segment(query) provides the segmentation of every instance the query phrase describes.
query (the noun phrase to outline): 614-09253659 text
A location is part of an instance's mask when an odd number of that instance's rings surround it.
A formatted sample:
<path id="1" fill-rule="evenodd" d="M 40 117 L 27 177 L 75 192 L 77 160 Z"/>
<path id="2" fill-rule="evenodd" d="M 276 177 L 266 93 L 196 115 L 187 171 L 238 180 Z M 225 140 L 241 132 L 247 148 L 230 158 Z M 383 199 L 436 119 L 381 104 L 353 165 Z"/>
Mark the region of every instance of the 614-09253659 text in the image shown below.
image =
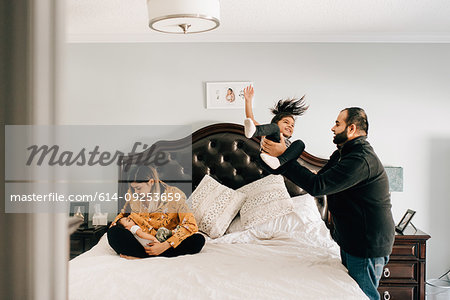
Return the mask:
<path id="1" fill-rule="evenodd" d="M 179 165 L 190 165 L 190 136 L 191 130 L 188 126 L 130 125 L 125 126 L 111 125 L 7 125 L 5 129 L 5 213 L 67 213 L 67 203 L 82 202 L 93 204 L 103 203 L 101 210 L 116 213 L 117 207 L 129 202 L 133 206 L 135 201 L 149 202 L 182 201 L 185 197 L 182 191 L 190 189 L 189 173 L 184 172 L 182 181 L 177 173 L 171 173 L 173 167 L 171 153 L 165 147 L 165 143 L 183 137 L 182 146 L 187 145 L 186 154 L 181 157 L 187 161 Z M 138 194 L 133 192 L 143 192 L 131 188 L 129 178 L 132 170 L 143 166 L 149 166 L 164 174 L 164 181 L 177 182 L 181 194 L 168 193 L 177 190 L 154 189 L 150 191 L 161 194 Z"/>
<path id="2" fill-rule="evenodd" d="M 107 202 L 117 201 L 120 199 L 125 199 L 125 201 L 174 201 L 179 201 L 182 197 L 180 193 L 127 193 L 123 196 L 120 196 L 116 193 L 109 193 L 97 192 L 94 194 L 70 194 L 68 195 L 60 193 L 52 193 L 42 194 L 33 193 L 31 194 L 14 194 L 10 195 L 10 201 L 13 202 L 96 202 L 94 201 Z"/>

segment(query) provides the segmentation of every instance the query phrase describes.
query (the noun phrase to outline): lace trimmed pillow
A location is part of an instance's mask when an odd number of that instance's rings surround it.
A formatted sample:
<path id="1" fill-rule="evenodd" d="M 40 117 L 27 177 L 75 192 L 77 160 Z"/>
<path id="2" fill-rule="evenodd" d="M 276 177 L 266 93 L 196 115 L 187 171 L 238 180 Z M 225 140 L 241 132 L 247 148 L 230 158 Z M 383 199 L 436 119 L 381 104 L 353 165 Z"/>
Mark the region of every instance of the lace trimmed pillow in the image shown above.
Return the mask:
<path id="1" fill-rule="evenodd" d="M 223 235 L 233 219 L 236 215 L 241 207 L 246 195 L 244 193 L 238 192 L 219 183 L 208 175 L 205 175 L 200 183 L 190 197 L 191 205 L 194 216 L 198 224 L 199 230 L 205 233 L 212 238 L 217 238 Z"/>
<path id="2" fill-rule="evenodd" d="M 269 220 L 277 218 L 293 211 L 293 202 L 285 186 L 283 177 L 280 175 L 270 175 L 246 185 L 236 190 L 239 192 L 245 193 L 247 197 L 240 211 L 240 215 L 242 226 L 246 229 L 265 222 Z"/>

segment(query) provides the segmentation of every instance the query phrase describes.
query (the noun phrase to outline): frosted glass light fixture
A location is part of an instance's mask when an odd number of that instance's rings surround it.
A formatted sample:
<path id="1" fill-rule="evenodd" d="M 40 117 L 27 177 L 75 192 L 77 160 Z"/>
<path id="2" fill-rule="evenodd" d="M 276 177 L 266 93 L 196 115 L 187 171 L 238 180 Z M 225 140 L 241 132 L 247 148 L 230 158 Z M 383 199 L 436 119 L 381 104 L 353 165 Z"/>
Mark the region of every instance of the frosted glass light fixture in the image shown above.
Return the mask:
<path id="1" fill-rule="evenodd" d="M 217 28 L 220 24 L 220 7 L 219 0 L 147 0 L 147 4 L 149 16 L 149 27 L 154 30 L 165 33 L 186 34 L 205 32 Z"/>
<path id="2" fill-rule="evenodd" d="M 387 174 L 389 181 L 389 183 L 390 191 L 395 192 L 403 192 L 403 168 L 399 167 L 385 166 L 385 170 Z"/>

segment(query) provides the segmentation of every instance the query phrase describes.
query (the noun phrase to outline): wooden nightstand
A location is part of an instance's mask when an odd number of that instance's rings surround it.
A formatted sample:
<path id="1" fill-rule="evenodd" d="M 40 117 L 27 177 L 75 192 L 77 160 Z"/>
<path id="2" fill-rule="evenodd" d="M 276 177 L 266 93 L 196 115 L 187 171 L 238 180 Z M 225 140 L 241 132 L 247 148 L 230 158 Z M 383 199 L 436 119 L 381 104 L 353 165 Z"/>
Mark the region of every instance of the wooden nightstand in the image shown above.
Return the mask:
<path id="1" fill-rule="evenodd" d="M 91 223 L 87 229 L 79 229 L 73 233 L 70 237 L 70 259 L 71 259 L 81 254 L 90 249 L 95 245 L 96 245 L 102 236 L 107 230 L 108 226 L 97 226 L 93 227 Z"/>
<path id="2" fill-rule="evenodd" d="M 426 263 L 426 242 L 431 236 L 419 230 L 416 231 L 413 227 L 409 226 L 405 229 L 404 234 L 396 233 L 395 240 L 389 263 L 385 266 L 378 290 L 382 300 L 414 300 L 418 299 L 425 300 L 425 285 Z"/>

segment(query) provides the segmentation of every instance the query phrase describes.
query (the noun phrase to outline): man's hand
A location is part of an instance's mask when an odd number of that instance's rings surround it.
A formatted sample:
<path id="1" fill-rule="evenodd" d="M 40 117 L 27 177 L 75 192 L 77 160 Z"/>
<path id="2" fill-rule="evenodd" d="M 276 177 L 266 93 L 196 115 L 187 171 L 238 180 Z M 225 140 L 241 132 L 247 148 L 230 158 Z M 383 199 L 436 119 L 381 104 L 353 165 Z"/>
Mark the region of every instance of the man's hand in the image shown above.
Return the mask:
<path id="1" fill-rule="evenodd" d="M 147 254 L 152 256 L 156 256 L 164 252 L 171 247 L 169 243 L 166 241 L 162 243 L 161 244 L 158 240 L 151 245 L 147 246 L 149 247 L 144 247 Z"/>
<path id="2" fill-rule="evenodd" d="M 250 103 L 254 95 L 254 88 L 251 86 L 247 86 L 244 90 L 244 97 L 246 102 L 250 101 Z"/>
<path id="3" fill-rule="evenodd" d="M 285 142 L 284 138 L 282 134 L 280 134 L 280 143 L 277 143 L 272 141 L 265 138 L 262 139 L 262 150 L 272 156 L 277 157 L 284 153 L 287 148 Z"/>

